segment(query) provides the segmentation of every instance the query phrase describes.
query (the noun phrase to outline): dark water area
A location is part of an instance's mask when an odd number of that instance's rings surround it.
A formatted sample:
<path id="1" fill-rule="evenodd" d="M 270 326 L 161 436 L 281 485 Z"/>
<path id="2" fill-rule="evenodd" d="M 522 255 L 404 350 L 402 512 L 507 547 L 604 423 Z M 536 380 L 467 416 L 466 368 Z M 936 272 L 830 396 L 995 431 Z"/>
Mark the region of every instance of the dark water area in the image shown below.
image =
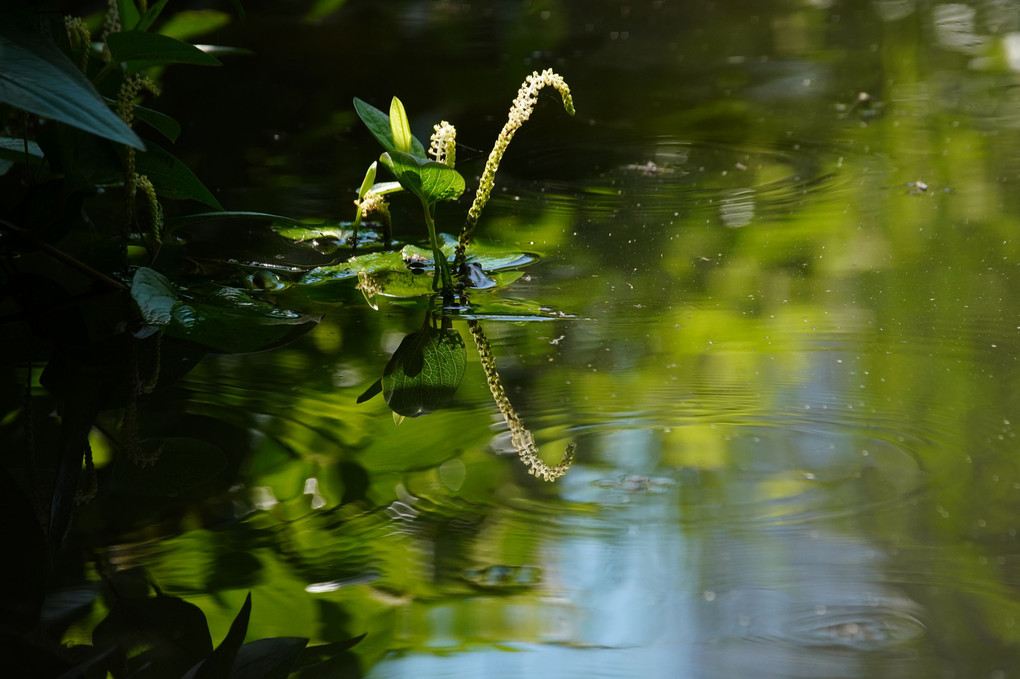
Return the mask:
<path id="1" fill-rule="evenodd" d="M 353 96 L 382 108 L 399 95 L 421 140 L 441 118 L 455 124 L 466 197 L 438 206 L 438 229 L 456 237 L 488 153 L 523 77 L 551 67 L 569 82 L 577 113 L 568 117 L 550 89 L 509 148 L 476 235 L 479 243 L 535 256 L 510 285 L 472 294 L 480 313 L 451 320 L 467 345 L 466 376 L 447 408 L 396 424 L 381 397 L 358 404 L 402 339 L 422 325 L 423 303 L 379 294 L 368 304 L 354 278 L 314 295 L 292 287 L 278 295 L 287 306 L 323 317 L 311 332 L 271 352 L 207 355 L 175 385 L 138 404 L 141 427 L 152 436 L 188 436 L 226 451 L 229 462 L 216 481 L 157 501 L 120 491 L 103 494 L 79 508 L 67 541 L 100 561 L 143 570 L 163 591 L 200 606 L 220 640 L 250 590 L 253 604 L 248 639 L 297 635 L 319 645 L 367 634 L 353 649 L 364 677 L 950 677 L 1020 677 L 1020 459 L 1015 427 L 1020 415 L 1020 6 L 999 0 L 941 3 L 910 0 L 739 2 L 350 2 L 245 3 L 248 15 L 197 41 L 252 49 L 214 69 L 169 68 L 159 106 L 185 124 L 174 150 L 230 210 L 272 213 L 310 222 L 350 220 L 358 186 L 379 149 L 353 111 Z M 469 334 L 468 317 L 484 327 L 508 397 L 549 465 L 574 441 L 577 459 L 563 477 L 550 484 L 527 473 L 492 397 Z M 266 262 L 274 257 L 253 233 L 212 230 L 194 236 L 211 258 Z M 427 235 L 414 204 L 393 199 L 394 237 L 423 246 Z M 68 642 L 86 643 L 106 611 L 99 603 L 66 632 Z M 96 468 L 113 463 L 95 433 Z M 87 563 L 74 592 L 99 581 Z M 197 211 L 183 201 L 166 207 L 172 215 Z"/>

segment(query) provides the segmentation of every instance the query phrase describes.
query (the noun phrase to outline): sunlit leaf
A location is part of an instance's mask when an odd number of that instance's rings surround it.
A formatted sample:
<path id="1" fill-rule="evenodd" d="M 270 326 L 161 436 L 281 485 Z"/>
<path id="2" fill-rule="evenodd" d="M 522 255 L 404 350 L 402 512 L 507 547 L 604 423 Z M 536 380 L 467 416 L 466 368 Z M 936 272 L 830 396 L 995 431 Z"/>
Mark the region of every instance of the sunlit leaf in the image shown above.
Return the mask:
<path id="1" fill-rule="evenodd" d="M 354 105 L 357 113 L 368 129 L 387 152 L 394 152 L 398 150 L 394 141 L 389 118 L 390 116 L 359 98 L 354 98 Z M 412 135 L 410 154 L 414 156 L 424 158 L 426 154 L 424 147 L 419 140 Z"/>
<path id="2" fill-rule="evenodd" d="M 432 328 L 431 319 L 427 318 L 425 323 L 419 331 L 405 336 L 385 368 L 382 380 L 383 396 L 393 412 L 406 417 L 415 417 L 433 412 L 448 403 L 455 393 L 464 375 L 466 364 L 466 352 L 464 343 L 459 333 L 452 327 Z"/>
<path id="3" fill-rule="evenodd" d="M 410 129 L 410 125 L 403 104 L 397 97 L 393 97 L 391 101 L 389 118 L 395 150 L 402 153 L 410 153 L 412 146 L 412 135 Z"/>
<path id="4" fill-rule="evenodd" d="M 427 203 L 432 204 L 440 201 L 456 199 L 465 191 L 465 181 L 462 175 L 454 169 L 442 163 L 412 156 L 411 154 L 398 152 L 384 153 L 381 159 L 394 174 L 404 189 L 412 193 Z"/>
<path id="5" fill-rule="evenodd" d="M 117 117 L 75 65 L 52 43 L 11 16 L 3 15 L 0 19 L 0 103 L 5 103 L 28 112 L 65 123 L 101 137 L 141 149 L 145 148 L 143 143 L 127 124 Z"/>

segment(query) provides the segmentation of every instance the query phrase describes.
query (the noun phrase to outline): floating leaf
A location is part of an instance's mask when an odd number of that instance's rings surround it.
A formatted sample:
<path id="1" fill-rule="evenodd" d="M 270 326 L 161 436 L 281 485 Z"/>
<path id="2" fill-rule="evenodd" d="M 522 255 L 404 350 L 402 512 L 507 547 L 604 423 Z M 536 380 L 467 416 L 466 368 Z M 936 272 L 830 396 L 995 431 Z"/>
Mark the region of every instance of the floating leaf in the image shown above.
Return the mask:
<path id="1" fill-rule="evenodd" d="M 430 413 L 444 406 L 454 395 L 464 375 L 466 364 L 466 352 L 463 340 L 457 331 L 444 323 L 444 327 L 432 328 L 431 317 L 427 316 L 423 327 L 418 331 L 405 336 L 385 368 L 382 379 L 382 393 L 392 411 L 400 416 L 415 417 Z"/>
<path id="2" fill-rule="evenodd" d="M 389 115 L 360 99 L 354 98 L 354 105 L 357 113 L 366 126 L 387 152 L 394 152 L 398 150 L 394 142 Z M 417 157 L 425 158 L 427 154 L 421 142 L 412 135 L 410 154 Z"/>
<path id="3" fill-rule="evenodd" d="M 152 66 L 176 64 L 185 64 L 209 66 L 218 66 L 222 62 L 191 44 L 161 34 L 138 31 L 124 31 L 109 34 L 105 40 L 114 61 L 127 63 L 127 72 L 135 72 Z"/>
<path id="4" fill-rule="evenodd" d="M 140 149 L 145 148 L 139 137 L 107 105 L 92 85 L 72 62 L 51 42 L 10 15 L 4 14 L 0 19 L 0 101 L 25 111 L 64 123 L 104 138 Z"/>
<path id="5" fill-rule="evenodd" d="M 162 274 L 143 266 L 136 271 L 132 284 L 132 295 L 146 322 L 162 330 L 169 336 L 197 343 L 214 351 L 226 353 L 242 353 L 263 350 L 286 343 L 305 333 L 318 323 L 319 317 L 302 315 L 280 308 L 254 297 L 249 291 L 238 288 L 208 286 L 204 289 L 190 290 L 187 300 Z"/>

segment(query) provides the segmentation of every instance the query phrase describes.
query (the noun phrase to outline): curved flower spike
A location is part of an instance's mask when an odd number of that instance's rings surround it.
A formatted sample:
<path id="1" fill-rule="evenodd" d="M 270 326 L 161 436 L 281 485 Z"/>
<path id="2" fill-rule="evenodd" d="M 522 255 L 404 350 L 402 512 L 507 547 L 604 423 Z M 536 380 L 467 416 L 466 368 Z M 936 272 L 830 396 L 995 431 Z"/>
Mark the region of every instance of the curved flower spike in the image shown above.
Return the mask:
<path id="1" fill-rule="evenodd" d="M 490 196 L 499 164 L 509 144 L 517 130 L 529 119 L 534 109 L 539 92 L 543 87 L 550 86 L 554 88 L 560 93 L 567 114 L 574 115 L 575 111 L 569 88 L 563 78 L 551 69 L 547 69 L 540 74 L 535 72 L 528 76 L 522 85 L 510 109 L 507 122 L 503 128 L 487 160 L 473 203 L 470 208 L 459 238 L 455 259 L 458 267 L 463 263 L 467 245 L 481 213 Z"/>

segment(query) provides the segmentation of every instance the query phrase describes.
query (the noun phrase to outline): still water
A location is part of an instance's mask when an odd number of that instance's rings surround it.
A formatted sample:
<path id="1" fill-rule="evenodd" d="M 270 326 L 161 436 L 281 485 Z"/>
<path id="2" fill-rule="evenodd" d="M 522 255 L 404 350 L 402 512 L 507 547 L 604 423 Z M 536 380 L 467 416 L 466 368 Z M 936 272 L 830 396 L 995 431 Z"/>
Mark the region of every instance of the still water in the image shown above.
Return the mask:
<path id="1" fill-rule="evenodd" d="M 1020 310 L 1020 7 L 1006 1 L 585 2 L 349 2 L 310 21 L 298 3 L 258 6 L 207 40 L 254 49 L 214 73 L 168 72 L 166 91 L 183 93 L 177 118 L 189 121 L 176 150 L 231 209 L 271 212 L 301 219 L 347 219 L 365 166 L 379 153 L 349 104 L 355 95 L 382 107 L 398 94 L 422 138 L 441 117 L 458 125 L 458 166 L 472 188 L 520 80 L 533 70 L 554 67 L 571 86 L 578 115 L 568 118 L 550 93 L 511 146 L 478 231 L 479 241 L 540 256 L 513 284 L 471 299 L 499 312 L 480 316 L 509 399 L 551 465 L 574 440 L 577 460 L 563 478 L 550 484 L 529 475 L 511 446 L 463 318 L 452 322 L 469 346 L 466 377 L 448 408 L 396 425 L 381 398 L 356 404 L 404 335 L 422 324 L 422 304 L 380 297 L 374 311 L 352 284 L 329 299 L 284 298 L 324 317 L 314 332 L 275 352 L 207 358 L 148 412 L 155 429 L 184 430 L 242 454 L 220 491 L 185 505 L 128 518 L 98 504 L 84 509 L 75 529 L 117 562 L 142 567 L 163 590 L 202 606 L 220 640 L 249 589 L 254 602 L 249 638 L 302 635 L 319 644 L 367 634 L 354 649 L 366 677 L 1020 677 L 1020 546 L 1017 539 Z M 412 205 L 393 206 L 397 237 L 420 243 L 425 234 Z M 468 202 L 439 206 L 439 229 L 456 234 Z M 258 258 L 244 240 L 219 244 L 236 256 Z"/>

